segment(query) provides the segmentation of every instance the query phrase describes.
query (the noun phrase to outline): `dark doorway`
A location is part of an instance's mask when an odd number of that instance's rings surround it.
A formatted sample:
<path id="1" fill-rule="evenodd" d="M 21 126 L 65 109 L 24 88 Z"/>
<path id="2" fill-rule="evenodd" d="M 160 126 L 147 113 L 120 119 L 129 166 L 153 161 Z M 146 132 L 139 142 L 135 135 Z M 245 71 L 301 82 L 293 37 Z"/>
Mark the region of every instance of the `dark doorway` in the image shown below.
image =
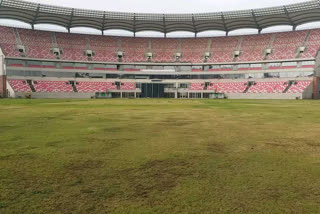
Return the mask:
<path id="1" fill-rule="evenodd" d="M 141 89 L 142 93 L 141 94 L 141 98 L 163 98 L 165 97 L 164 92 L 164 84 L 152 83 L 142 83 L 141 85 Z"/>

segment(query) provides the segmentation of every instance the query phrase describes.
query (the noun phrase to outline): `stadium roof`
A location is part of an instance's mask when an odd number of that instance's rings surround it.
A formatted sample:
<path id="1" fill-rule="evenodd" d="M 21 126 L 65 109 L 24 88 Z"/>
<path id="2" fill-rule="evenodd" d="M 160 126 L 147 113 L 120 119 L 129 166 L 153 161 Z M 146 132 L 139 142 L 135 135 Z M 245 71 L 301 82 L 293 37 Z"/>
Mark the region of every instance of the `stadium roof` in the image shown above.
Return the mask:
<path id="1" fill-rule="evenodd" d="M 36 24 L 53 24 L 62 26 L 68 29 L 76 27 L 88 27 L 100 30 L 113 30 L 117 29 L 126 30 L 136 33 L 142 31 L 156 31 L 164 33 L 168 33 L 178 31 L 187 31 L 195 33 L 211 30 L 219 30 L 227 32 L 234 30 L 245 28 L 252 28 L 260 30 L 269 27 L 279 25 L 290 25 L 294 27 L 309 22 L 320 21 L 320 0 L 306 1 L 308 2 L 259 9 L 206 13 L 180 14 L 162 14 L 140 13 L 111 12 L 71 8 L 47 5 L 18 0 L 0 0 L 0 18 L 18 20 L 28 23 L 33 26 Z"/>

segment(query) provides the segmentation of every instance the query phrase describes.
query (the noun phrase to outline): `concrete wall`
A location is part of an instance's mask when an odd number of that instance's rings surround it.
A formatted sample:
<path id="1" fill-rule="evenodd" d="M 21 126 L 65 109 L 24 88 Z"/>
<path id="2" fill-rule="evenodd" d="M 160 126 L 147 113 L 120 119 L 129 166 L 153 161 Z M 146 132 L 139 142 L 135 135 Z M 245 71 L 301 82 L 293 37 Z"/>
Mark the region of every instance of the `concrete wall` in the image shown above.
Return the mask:
<path id="1" fill-rule="evenodd" d="M 40 99 L 90 99 L 90 98 L 95 96 L 95 93 L 72 93 L 74 92 L 68 93 L 54 93 L 42 92 L 24 93 L 20 92 L 16 92 L 14 97 L 17 98 L 25 98 L 26 95 L 31 94 L 31 98 Z"/>
<path id="2" fill-rule="evenodd" d="M 313 80 L 310 85 L 307 87 L 303 93 L 303 99 L 312 99 L 313 97 Z"/>
<path id="3" fill-rule="evenodd" d="M 264 93 L 259 94 L 253 93 L 249 94 L 241 93 L 237 94 L 235 93 L 233 94 L 226 94 L 227 98 L 230 99 L 298 99 L 296 98 L 301 99 L 303 98 L 303 94 L 298 94 L 300 93 L 294 94 L 269 94 L 262 94 Z"/>

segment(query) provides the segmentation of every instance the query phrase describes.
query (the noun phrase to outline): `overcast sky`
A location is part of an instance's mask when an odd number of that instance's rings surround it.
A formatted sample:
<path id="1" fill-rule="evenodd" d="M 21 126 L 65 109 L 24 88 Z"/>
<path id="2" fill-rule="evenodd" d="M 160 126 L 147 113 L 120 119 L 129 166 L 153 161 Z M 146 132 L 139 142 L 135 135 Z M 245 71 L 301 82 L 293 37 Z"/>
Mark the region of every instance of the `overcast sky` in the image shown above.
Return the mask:
<path id="1" fill-rule="evenodd" d="M 282 5 L 286 4 L 290 4 L 304 2 L 307 0 L 29 0 L 29 1 L 46 4 L 70 7 L 91 9 L 100 10 L 112 11 L 135 12 L 162 13 L 188 13 L 209 12 L 224 11 L 245 9 L 249 9 Z"/>

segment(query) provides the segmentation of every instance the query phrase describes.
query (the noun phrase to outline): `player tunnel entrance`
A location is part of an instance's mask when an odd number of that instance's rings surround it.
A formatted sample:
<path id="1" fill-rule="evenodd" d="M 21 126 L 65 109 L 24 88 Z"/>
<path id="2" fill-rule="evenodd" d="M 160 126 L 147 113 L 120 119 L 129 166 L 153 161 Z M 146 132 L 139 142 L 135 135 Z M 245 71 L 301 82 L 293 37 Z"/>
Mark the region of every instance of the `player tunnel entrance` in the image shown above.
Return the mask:
<path id="1" fill-rule="evenodd" d="M 165 98 L 165 91 L 164 93 L 165 84 L 155 83 L 142 83 L 141 86 L 141 98 Z"/>

